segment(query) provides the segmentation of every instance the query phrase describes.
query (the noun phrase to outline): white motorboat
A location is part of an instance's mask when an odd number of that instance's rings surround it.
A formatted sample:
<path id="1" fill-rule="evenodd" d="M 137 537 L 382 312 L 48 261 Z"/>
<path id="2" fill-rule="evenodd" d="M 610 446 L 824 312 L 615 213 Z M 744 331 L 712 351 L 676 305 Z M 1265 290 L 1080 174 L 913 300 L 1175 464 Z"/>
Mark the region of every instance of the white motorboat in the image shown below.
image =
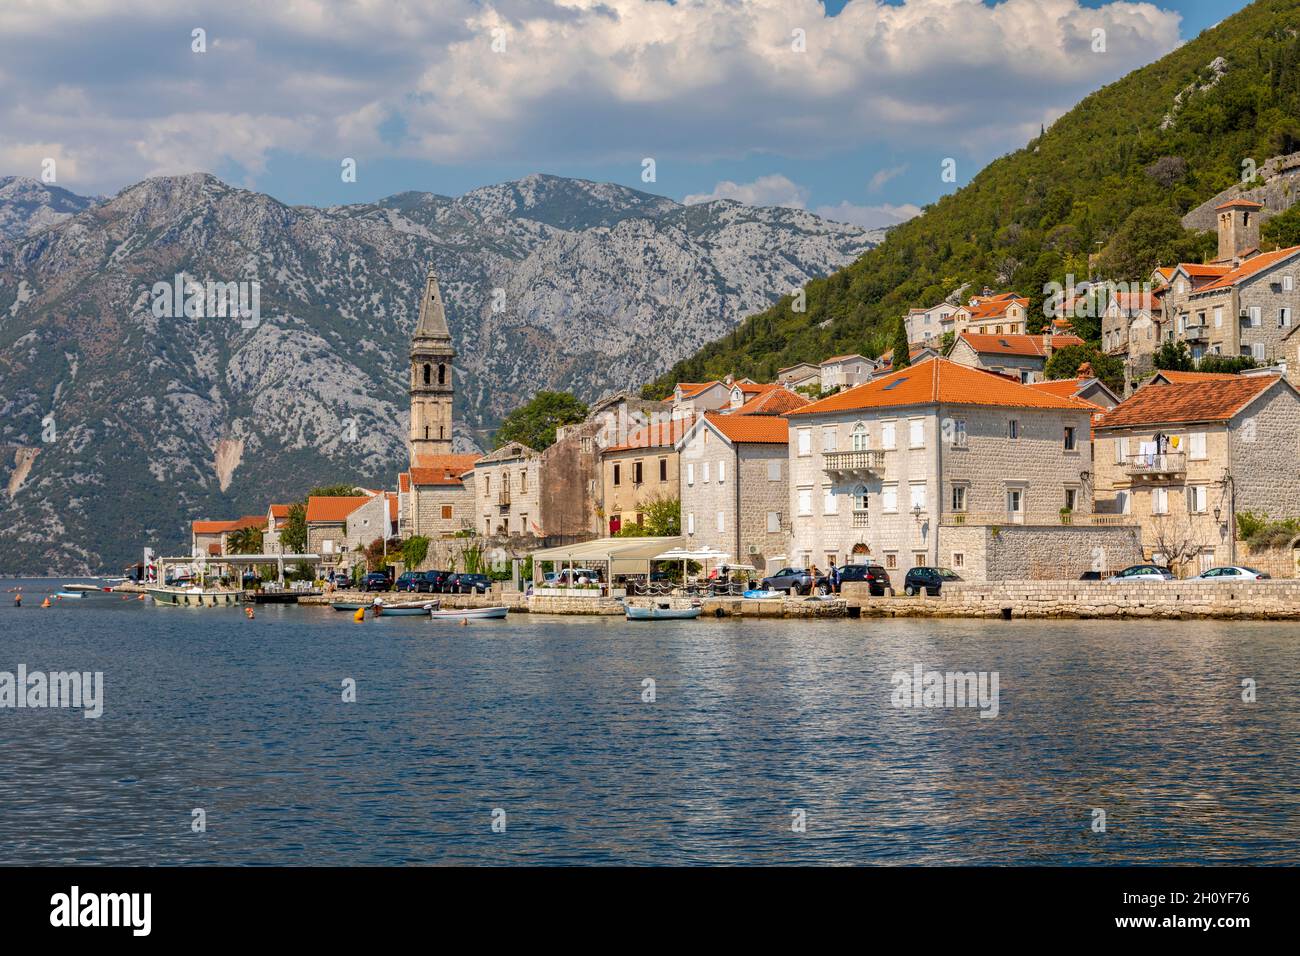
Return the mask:
<path id="1" fill-rule="evenodd" d="M 469 620 L 502 619 L 506 618 L 509 610 L 507 606 L 488 607 L 435 609 L 429 612 L 432 619 L 437 620 Z"/>
<path id="2" fill-rule="evenodd" d="M 146 593 L 151 596 L 156 605 L 186 606 L 201 607 L 234 606 L 243 602 L 246 592 L 238 590 L 207 589 L 195 586 L 187 588 L 154 586 L 146 588 Z"/>

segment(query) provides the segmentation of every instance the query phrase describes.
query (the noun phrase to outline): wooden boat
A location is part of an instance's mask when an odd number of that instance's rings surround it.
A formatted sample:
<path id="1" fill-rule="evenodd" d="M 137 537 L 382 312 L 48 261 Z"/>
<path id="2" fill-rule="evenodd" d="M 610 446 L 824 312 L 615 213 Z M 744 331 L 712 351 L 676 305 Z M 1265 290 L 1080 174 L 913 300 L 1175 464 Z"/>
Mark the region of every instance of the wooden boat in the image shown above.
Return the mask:
<path id="1" fill-rule="evenodd" d="M 630 621 L 639 620 L 690 620 L 697 619 L 701 613 L 701 608 L 697 606 L 685 608 L 673 608 L 667 605 L 660 605 L 648 607 L 640 607 L 628 605 L 625 608 L 626 619 Z"/>
<path id="2" fill-rule="evenodd" d="M 354 612 L 359 609 L 369 609 L 374 606 L 372 601 L 341 601 L 330 601 L 330 607 L 336 611 L 341 611 Z"/>
<path id="3" fill-rule="evenodd" d="M 439 620 L 462 620 L 504 619 L 508 615 L 508 606 L 487 607 L 435 609 L 429 612 L 432 619 Z"/>
<path id="4" fill-rule="evenodd" d="M 378 603 L 373 605 L 376 616 L 420 616 L 427 615 L 439 608 L 439 601 L 431 602 L 405 602 L 396 604 Z"/>
<path id="5" fill-rule="evenodd" d="M 89 593 L 101 593 L 108 589 L 97 585 L 78 583 L 64 585 L 60 593 L 70 592 Z"/>
<path id="6" fill-rule="evenodd" d="M 245 594 L 243 590 L 206 589 L 199 587 L 184 588 L 155 586 L 146 588 L 146 593 L 151 596 L 156 605 L 187 606 L 201 607 L 234 606 L 242 603 Z"/>

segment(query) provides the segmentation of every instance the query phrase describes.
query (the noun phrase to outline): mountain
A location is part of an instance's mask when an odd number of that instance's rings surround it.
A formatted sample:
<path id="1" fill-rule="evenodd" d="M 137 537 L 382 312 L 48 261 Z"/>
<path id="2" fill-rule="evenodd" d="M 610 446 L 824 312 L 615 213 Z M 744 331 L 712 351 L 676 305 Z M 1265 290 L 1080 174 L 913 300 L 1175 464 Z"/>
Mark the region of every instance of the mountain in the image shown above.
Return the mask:
<path id="1" fill-rule="evenodd" d="M 100 200 L 82 197 L 62 188 L 45 184 L 30 178 L 8 176 L 0 178 L 0 241 L 18 239 L 61 221 L 88 208 Z"/>
<path id="2" fill-rule="evenodd" d="M 1093 276 L 1118 280 L 1145 280 L 1156 262 L 1213 255 L 1213 237 L 1184 231 L 1182 218 L 1201 228 L 1196 207 L 1233 186 L 1270 158 L 1300 150 L 1300 0 L 1259 0 L 1160 59 L 1089 95 L 1025 147 L 988 165 L 963 187 L 926 208 L 921 215 L 891 230 L 884 242 L 848 267 L 806 285 L 806 311 L 795 312 L 788 296 L 677 365 L 646 389 L 648 396 L 662 396 L 679 380 L 703 380 L 731 372 L 766 380 L 780 367 L 848 351 L 876 355 L 890 347 L 895 327 L 908 308 L 935 305 L 960 287 L 1012 289 L 1030 297 L 1039 320 L 1045 282 Z"/>
<path id="3" fill-rule="evenodd" d="M 542 175 L 478 190 L 456 198 L 412 191 L 372 203 L 323 208 L 295 206 L 198 174 L 145 180 L 100 203 L 18 180 L 11 207 L 0 201 L 0 221 L 12 222 L 11 237 L 0 239 L 0 447 L 0 573 L 112 569 L 135 560 L 146 541 L 172 553 L 188 548 L 188 520 L 260 513 L 269 501 L 298 501 L 313 484 L 354 481 L 387 488 L 406 459 L 408 341 L 427 268 L 436 266 L 457 351 L 457 446 L 483 445 L 498 420 L 541 388 L 572 390 L 587 401 L 611 390 L 636 387 L 785 293 L 852 261 L 875 243 L 872 234 L 798 210 L 748 207 L 726 200 L 689 207 L 625 187 Z M 183 312 L 185 294 L 170 303 L 164 293 L 186 281 L 244 284 L 248 302 L 256 288 L 258 313 L 246 319 Z"/>

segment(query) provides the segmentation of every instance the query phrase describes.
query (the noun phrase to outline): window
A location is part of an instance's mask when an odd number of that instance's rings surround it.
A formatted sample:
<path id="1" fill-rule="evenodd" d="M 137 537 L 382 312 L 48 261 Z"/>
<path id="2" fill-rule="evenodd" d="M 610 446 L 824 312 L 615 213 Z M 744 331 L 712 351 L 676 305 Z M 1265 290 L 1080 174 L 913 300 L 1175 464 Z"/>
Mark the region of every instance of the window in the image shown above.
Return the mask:
<path id="1" fill-rule="evenodd" d="M 824 426 L 822 430 L 822 452 L 835 452 L 837 443 L 837 430 L 836 426 Z"/>
<path id="2" fill-rule="evenodd" d="M 643 464 L 640 460 L 633 463 L 633 475 L 632 477 L 633 483 L 638 485 L 643 482 Z"/>
<path id="3" fill-rule="evenodd" d="M 1280 307 L 1278 314 L 1278 328 L 1288 328 L 1291 324 L 1291 311 L 1289 307 Z"/>
<path id="4" fill-rule="evenodd" d="M 1128 460 L 1128 441 L 1127 437 L 1121 437 L 1116 439 L 1115 444 L 1115 464 L 1122 464 Z"/>
<path id="5" fill-rule="evenodd" d="M 926 554 L 923 552 L 913 552 L 912 567 L 922 567 L 926 566 Z"/>
<path id="6" fill-rule="evenodd" d="M 692 535 L 695 533 L 695 514 L 690 512 L 687 516 L 687 534 Z"/>
<path id="7" fill-rule="evenodd" d="M 837 512 L 837 498 L 831 485 L 823 485 L 823 514 L 828 515 L 835 515 Z"/>
<path id="8" fill-rule="evenodd" d="M 1007 510 L 1010 515 L 1018 515 L 1023 514 L 1023 491 L 1020 489 L 1008 489 L 1006 494 Z"/>
<path id="9" fill-rule="evenodd" d="M 528 527 L 528 517 L 527 513 L 520 513 L 519 518 L 519 526 L 521 534 L 527 533 Z M 638 516 L 638 524 L 639 522 L 640 516 Z"/>
<path id="10" fill-rule="evenodd" d="M 1075 428 L 1072 426 L 1064 426 L 1064 451 L 1072 451 L 1076 450 Z"/>
<path id="11" fill-rule="evenodd" d="M 1019 423 L 1017 419 L 1009 419 L 1008 422 L 1007 436 L 1009 440 L 1018 440 L 1019 436 Z"/>
<path id="12" fill-rule="evenodd" d="M 613 463 L 612 484 L 618 487 L 621 483 L 621 465 L 617 463 Z"/>
<path id="13" fill-rule="evenodd" d="M 767 512 L 767 533 L 779 533 L 781 530 L 780 512 Z"/>
<path id="14" fill-rule="evenodd" d="M 1188 486 L 1187 493 L 1187 507 L 1189 513 L 1204 514 L 1207 510 L 1208 490 L 1207 486 L 1201 485 Z"/>
<path id="15" fill-rule="evenodd" d="M 1214 323 L 1215 328 L 1221 328 L 1223 319 L 1223 310 L 1222 306 L 1216 306 L 1213 311 Z"/>
<path id="16" fill-rule="evenodd" d="M 1163 515 L 1168 514 L 1168 498 L 1167 489 L 1163 487 L 1157 487 L 1152 489 L 1152 514 L 1157 515 Z"/>
<path id="17" fill-rule="evenodd" d="M 1117 514 L 1126 515 L 1131 514 L 1131 495 L 1129 491 L 1125 490 L 1121 490 L 1116 493 Z"/>
<path id="18" fill-rule="evenodd" d="M 804 457 L 811 454 L 811 428 L 801 428 L 797 430 L 797 456 Z"/>
<path id="19" fill-rule="evenodd" d="M 1294 290 L 1294 280 L 1292 275 L 1284 275 L 1282 278 L 1282 290 L 1288 292 Z"/>
<path id="20" fill-rule="evenodd" d="M 923 512 L 926 508 L 926 485 L 923 483 L 909 483 L 909 489 L 910 499 L 909 510 L 915 510 L 919 509 Z"/>
<path id="21" fill-rule="evenodd" d="M 1262 326 L 1262 307 L 1258 306 L 1251 306 L 1248 310 L 1249 326 L 1252 328 L 1258 328 Z"/>
<path id="22" fill-rule="evenodd" d="M 701 479 L 702 483 L 708 483 L 710 480 L 710 463 L 705 461 L 702 465 L 702 477 Z"/>
<path id="23" fill-rule="evenodd" d="M 521 492 L 527 492 L 528 479 L 527 478 L 527 471 L 521 471 L 519 475 L 519 483 Z"/>
<path id="24" fill-rule="evenodd" d="M 893 552 L 887 552 L 885 556 L 885 565 L 887 569 L 893 569 L 897 568 L 897 554 Z"/>
<path id="25" fill-rule="evenodd" d="M 725 482 L 726 472 L 726 465 L 725 461 L 719 461 L 717 467 L 717 480 L 719 484 Z"/>
<path id="26" fill-rule="evenodd" d="M 892 484 L 883 486 L 881 492 L 881 501 L 882 511 L 886 513 L 897 513 L 898 507 L 898 499 L 897 486 Z"/>
<path id="27" fill-rule="evenodd" d="M 896 448 L 895 425 L 893 421 L 883 422 L 881 426 L 881 444 L 883 449 L 892 450 Z"/>
<path id="28" fill-rule="evenodd" d="M 924 419 L 911 419 L 909 423 L 909 448 L 920 448 L 924 447 Z"/>
<path id="29" fill-rule="evenodd" d="M 491 478 L 491 474 L 484 474 L 484 491 L 485 497 L 490 497 Z"/>
<path id="30" fill-rule="evenodd" d="M 663 483 L 668 481 L 668 458 L 660 458 L 658 463 L 659 465 L 659 481 Z"/>
<path id="31" fill-rule="evenodd" d="M 1077 489 L 1071 488 L 1065 489 L 1064 508 L 1072 513 L 1076 509 L 1077 501 Z"/>
<path id="32" fill-rule="evenodd" d="M 1206 433 L 1202 432 L 1193 432 L 1188 435 L 1188 452 L 1190 460 L 1205 460 L 1207 457 L 1206 444 Z"/>
<path id="33" fill-rule="evenodd" d="M 441 516 L 443 520 L 449 520 L 453 518 L 453 507 L 449 505 L 443 505 L 441 508 Z"/>
<path id="34" fill-rule="evenodd" d="M 768 481 L 780 481 L 782 477 L 782 461 L 774 459 L 768 462 Z"/>
<path id="35" fill-rule="evenodd" d="M 967 447 L 967 422 L 964 420 L 951 420 L 950 439 L 954 447 L 959 448 L 963 448 Z"/>
<path id="36" fill-rule="evenodd" d="M 695 481 L 695 472 L 694 463 L 687 463 L 687 485 L 693 485 Z"/>
<path id="37" fill-rule="evenodd" d="M 1252 347 L 1252 356 L 1257 362 L 1261 362 L 1265 361 L 1265 347 L 1264 343 L 1254 343 Z"/>
<path id="38" fill-rule="evenodd" d="M 853 493 L 853 502 L 855 511 L 861 513 L 867 512 L 869 509 L 868 491 L 864 485 L 859 485 Z"/>
<path id="39" fill-rule="evenodd" d="M 854 425 L 852 436 L 852 451 L 863 451 L 868 450 L 868 434 L 867 429 L 864 423 L 859 422 Z"/>
<path id="40" fill-rule="evenodd" d="M 721 510 L 716 512 L 716 529 L 719 533 L 725 531 L 725 512 Z"/>
<path id="41" fill-rule="evenodd" d="M 962 485 L 956 485 L 952 487 L 952 511 L 957 512 L 965 512 L 967 507 L 967 487 Z"/>
<path id="42" fill-rule="evenodd" d="M 812 514 L 812 491 L 811 487 L 806 487 L 797 489 L 797 513 L 801 516 L 807 516 Z"/>
<path id="43" fill-rule="evenodd" d="M 959 569 L 964 568 L 964 552 L 952 552 L 952 565 L 954 569 Z"/>

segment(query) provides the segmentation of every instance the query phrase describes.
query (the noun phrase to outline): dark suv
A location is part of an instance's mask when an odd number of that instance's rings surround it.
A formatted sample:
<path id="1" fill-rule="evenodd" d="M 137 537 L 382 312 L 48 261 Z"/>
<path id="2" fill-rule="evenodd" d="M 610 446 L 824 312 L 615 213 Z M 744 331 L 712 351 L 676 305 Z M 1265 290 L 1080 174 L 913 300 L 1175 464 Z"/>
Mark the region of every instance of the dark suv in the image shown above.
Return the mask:
<path id="1" fill-rule="evenodd" d="M 830 592 L 829 580 L 824 576 L 819 576 L 815 583 L 810 572 L 806 569 L 786 567 L 780 570 L 774 574 L 764 578 L 761 583 L 761 588 L 765 590 L 789 591 L 793 588 L 798 594 L 807 595 L 813 593 L 814 587 L 820 594 L 826 594 Z"/>
<path id="2" fill-rule="evenodd" d="M 362 590 L 367 592 L 372 591 L 389 591 L 392 587 L 392 580 L 386 572 L 370 572 L 365 575 L 362 582 Z"/>
<path id="3" fill-rule="evenodd" d="M 444 593 L 446 583 L 452 576 L 452 572 L 443 570 L 431 570 L 423 572 L 416 572 L 415 591 L 423 593 Z"/>
<path id="4" fill-rule="evenodd" d="M 474 593 L 485 594 L 491 589 L 492 581 L 485 575 L 479 574 L 459 573 L 450 576 L 444 585 L 444 590 L 451 593 Z"/>
<path id="5" fill-rule="evenodd" d="M 914 567 L 907 572 L 904 583 L 904 592 L 909 596 L 917 595 L 923 588 L 929 595 L 936 596 L 940 594 L 943 583 L 963 580 L 956 573 L 947 568 L 927 567 Z"/>
<path id="6" fill-rule="evenodd" d="M 886 589 L 892 588 L 892 583 L 885 568 L 878 564 L 849 564 L 839 568 L 839 575 L 841 587 L 844 583 L 853 582 L 864 582 L 868 584 L 870 596 L 884 596 Z"/>
<path id="7" fill-rule="evenodd" d="M 394 590 L 400 592 L 415 592 L 418 588 L 418 580 L 421 576 L 421 572 L 405 571 L 399 576 L 394 585 Z"/>

